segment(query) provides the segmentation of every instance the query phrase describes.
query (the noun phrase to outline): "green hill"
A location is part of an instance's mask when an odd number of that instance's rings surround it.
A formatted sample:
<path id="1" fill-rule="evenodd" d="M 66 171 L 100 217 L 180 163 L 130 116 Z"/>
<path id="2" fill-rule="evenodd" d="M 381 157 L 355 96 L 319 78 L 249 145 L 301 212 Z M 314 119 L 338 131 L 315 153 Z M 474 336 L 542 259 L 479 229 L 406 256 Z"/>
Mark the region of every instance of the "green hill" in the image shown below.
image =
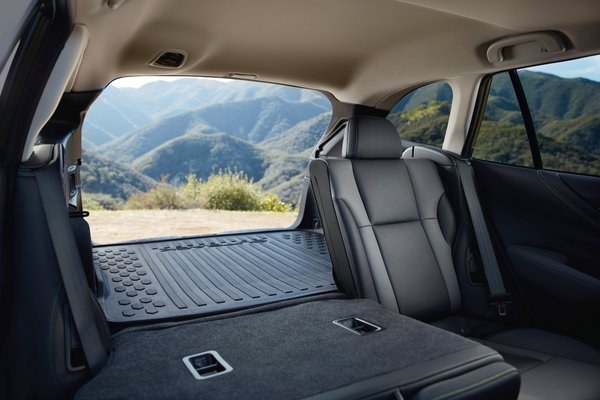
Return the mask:
<path id="1" fill-rule="evenodd" d="M 296 203 L 300 194 L 302 186 L 302 179 L 308 165 L 308 156 L 303 154 L 291 155 L 286 155 L 282 153 L 273 152 L 266 155 L 266 163 L 268 166 L 265 171 L 262 179 L 258 182 L 264 190 L 278 194 L 283 201 L 292 204 Z"/>
<path id="2" fill-rule="evenodd" d="M 447 124 L 450 108 L 450 102 L 446 100 L 436 100 L 426 103 L 420 104 L 406 110 L 390 113 L 388 118 L 396 127 L 402 139 L 405 140 L 425 143 L 441 147 L 443 142 L 445 131 Z"/>
<path id="3" fill-rule="evenodd" d="M 230 103 L 213 105 L 193 112 L 195 118 L 221 131 L 248 141 L 252 143 L 259 143 L 282 133 L 300 122 L 305 121 L 323 112 L 323 108 L 312 103 L 289 102 L 276 97 L 262 98 Z"/>
<path id="4" fill-rule="evenodd" d="M 437 82 L 423 87 L 410 93 L 402 98 L 390 111 L 390 114 L 405 112 L 407 112 L 426 104 L 433 100 L 440 102 L 446 102 L 450 103 L 452 99 L 452 91 L 449 85 L 443 82 Z"/>
<path id="5" fill-rule="evenodd" d="M 196 118 L 193 113 L 186 113 L 153 123 L 107 144 L 97 150 L 107 156 L 124 163 L 131 163 L 136 159 L 146 154 L 154 149 L 171 140 L 189 133 L 201 133 L 208 134 L 217 132 L 217 130 L 204 124 Z"/>
<path id="6" fill-rule="evenodd" d="M 151 177 L 158 179 L 167 174 L 170 183 L 178 183 L 183 181 L 188 174 L 193 173 L 200 179 L 205 179 L 213 172 L 229 169 L 245 172 L 248 176 L 256 181 L 262 178 L 265 168 L 263 154 L 252 144 L 224 133 L 210 134 L 197 133 L 193 132 L 168 141 L 136 160 L 133 165 L 136 170 Z"/>
<path id="7" fill-rule="evenodd" d="M 84 150 L 82 156 L 81 181 L 84 193 L 96 193 L 107 194 L 111 196 L 125 200 L 131 195 L 138 192 L 147 190 L 155 186 L 157 182 L 149 177 L 134 170 L 126 166 L 91 151 Z"/>
<path id="8" fill-rule="evenodd" d="M 565 79 L 553 75 L 537 72 L 523 71 L 519 74 L 533 118 L 538 124 L 553 119 L 575 119 L 580 117 L 600 114 L 600 83 L 585 79 Z"/>
<path id="9" fill-rule="evenodd" d="M 323 113 L 323 108 L 311 102 L 292 103 L 276 98 L 261 98 L 226 104 L 217 104 L 197 110 L 184 113 L 155 122 L 106 144 L 99 149 L 103 154 L 122 162 L 132 162 L 155 148 L 172 139 L 191 132 L 214 133 L 219 131 L 255 143 L 280 135 L 299 123 L 303 122 Z"/>
<path id="10" fill-rule="evenodd" d="M 331 120 L 331 112 L 325 112 L 315 117 L 299 123 L 277 136 L 262 142 L 258 146 L 266 150 L 278 150 L 286 152 L 287 154 L 294 153 L 304 153 L 308 150 L 312 150 L 326 130 Z"/>

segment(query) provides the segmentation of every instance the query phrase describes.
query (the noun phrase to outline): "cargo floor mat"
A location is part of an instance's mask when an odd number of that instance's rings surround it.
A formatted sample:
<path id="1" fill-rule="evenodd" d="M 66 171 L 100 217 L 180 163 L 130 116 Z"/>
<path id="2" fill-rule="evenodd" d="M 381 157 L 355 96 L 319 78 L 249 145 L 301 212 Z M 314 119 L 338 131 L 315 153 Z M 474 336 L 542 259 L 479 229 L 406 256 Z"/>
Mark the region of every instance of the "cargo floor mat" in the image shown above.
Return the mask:
<path id="1" fill-rule="evenodd" d="M 163 319 L 194 315 L 203 315 L 337 290 L 331 272 L 331 264 L 323 234 L 309 231 L 279 231 L 251 234 L 239 234 L 126 244 L 95 246 L 93 251 L 95 268 L 100 284 L 99 302 L 108 320 L 115 323 Z"/>

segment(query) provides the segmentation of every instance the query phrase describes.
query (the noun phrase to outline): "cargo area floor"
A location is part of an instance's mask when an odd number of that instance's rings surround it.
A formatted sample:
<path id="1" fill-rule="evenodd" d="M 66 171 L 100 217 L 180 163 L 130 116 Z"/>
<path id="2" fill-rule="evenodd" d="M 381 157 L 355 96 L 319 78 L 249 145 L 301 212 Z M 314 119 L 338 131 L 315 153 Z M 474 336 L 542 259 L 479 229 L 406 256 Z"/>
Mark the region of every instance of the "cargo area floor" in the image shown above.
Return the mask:
<path id="1" fill-rule="evenodd" d="M 115 323 L 124 323 L 196 315 L 204 315 L 337 290 L 331 272 L 331 263 L 323 235 L 312 231 L 293 230 L 248 234 L 237 234 L 113 245 L 95 246 L 93 252 L 95 270 L 101 286 L 98 300 L 108 320 Z"/>

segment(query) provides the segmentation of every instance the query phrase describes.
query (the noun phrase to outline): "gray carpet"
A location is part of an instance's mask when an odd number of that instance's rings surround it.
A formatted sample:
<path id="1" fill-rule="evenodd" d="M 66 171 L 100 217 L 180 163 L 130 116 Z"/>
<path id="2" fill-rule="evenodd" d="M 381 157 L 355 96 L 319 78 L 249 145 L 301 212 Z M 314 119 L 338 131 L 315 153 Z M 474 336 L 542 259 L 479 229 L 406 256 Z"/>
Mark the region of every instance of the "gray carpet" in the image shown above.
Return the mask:
<path id="1" fill-rule="evenodd" d="M 114 339 L 112 355 L 106 368 L 77 393 L 76 399 L 201 399 L 269 398 L 290 399 L 306 397 L 400 369 L 477 345 L 469 340 L 386 310 L 374 302 L 363 300 L 327 300 L 306 303 L 288 308 L 218 320 L 143 331 L 124 332 Z M 182 362 L 182 357 L 214 349 L 234 368 L 232 372 L 205 380 L 195 380 Z M 381 331 L 362 337 L 333 324 L 333 320 L 355 315 L 386 328 Z"/>

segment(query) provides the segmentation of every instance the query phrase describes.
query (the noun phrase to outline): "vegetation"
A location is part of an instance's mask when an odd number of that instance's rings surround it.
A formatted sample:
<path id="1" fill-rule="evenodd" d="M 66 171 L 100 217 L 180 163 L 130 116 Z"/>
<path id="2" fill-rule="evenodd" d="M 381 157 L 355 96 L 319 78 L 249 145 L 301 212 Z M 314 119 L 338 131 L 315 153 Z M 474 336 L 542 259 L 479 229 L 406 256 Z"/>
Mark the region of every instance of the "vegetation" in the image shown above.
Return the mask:
<path id="1" fill-rule="evenodd" d="M 82 161 L 84 166 L 81 170 L 81 180 L 85 193 L 105 194 L 116 199 L 120 199 L 124 200 L 135 193 L 145 191 L 157 185 L 155 180 L 124 165 L 102 156 L 92 151 L 83 150 Z"/>
<path id="2" fill-rule="evenodd" d="M 401 137 L 404 140 L 412 141 L 429 144 L 440 147 L 442 146 L 447 125 L 451 105 L 449 101 L 442 101 L 434 100 L 419 105 L 409 110 L 392 113 L 388 118 L 396 126 Z"/>
<path id="3" fill-rule="evenodd" d="M 259 144 L 259 147 L 268 151 L 279 151 L 283 152 L 287 155 L 291 154 L 304 153 L 310 152 L 325 132 L 331 120 L 332 114 L 329 112 L 325 112 L 315 117 L 299 123 L 291 128 L 280 134 Z"/>
<path id="4" fill-rule="evenodd" d="M 129 198 L 125 204 L 125 209 L 177 209 L 182 208 L 179 201 L 176 188 L 168 184 L 166 175 L 161 180 L 157 186 L 145 192 L 136 193 Z"/>
<path id="5" fill-rule="evenodd" d="M 118 210 L 124 207 L 124 202 L 122 199 L 116 198 L 106 194 L 100 193 L 84 193 L 83 198 L 83 206 L 84 210 L 92 211 L 101 210 Z"/>
<path id="6" fill-rule="evenodd" d="M 487 120 L 482 123 L 478 137 L 477 144 L 474 149 L 473 156 L 475 158 L 494 161 L 507 164 L 530 167 L 533 167 L 533 162 L 530 154 L 529 145 L 526 132 L 523 125 L 518 125 L 503 121 L 489 121 Z"/>
<path id="7" fill-rule="evenodd" d="M 212 174 L 204 181 L 198 179 L 195 174 L 188 174 L 185 182 L 176 187 L 168 184 L 167 177 L 163 178 L 158 186 L 146 192 L 134 194 L 127 201 L 125 209 L 192 209 L 201 208 L 217 210 L 291 212 L 293 208 L 288 204 L 281 201 L 278 195 L 271 193 L 264 193 L 245 173 L 229 170 L 221 171 Z"/>
<path id="8" fill-rule="evenodd" d="M 224 133 L 212 134 L 190 133 L 171 140 L 154 149 L 133 163 L 135 169 L 155 179 L 165 174 L 169 175 L 170 184 L 177 184 L 184 181 L 186 176 L 191 173 L 196 175 L 200 179 L 207 179 L 214 170 L 223 170 L 229 168 L 233 170 L 243 171 L 254 180 L 258 180 L 262 178 L 264 171 L 264 157 L 261 151 L 249 142 L 231 136 Z"/>

